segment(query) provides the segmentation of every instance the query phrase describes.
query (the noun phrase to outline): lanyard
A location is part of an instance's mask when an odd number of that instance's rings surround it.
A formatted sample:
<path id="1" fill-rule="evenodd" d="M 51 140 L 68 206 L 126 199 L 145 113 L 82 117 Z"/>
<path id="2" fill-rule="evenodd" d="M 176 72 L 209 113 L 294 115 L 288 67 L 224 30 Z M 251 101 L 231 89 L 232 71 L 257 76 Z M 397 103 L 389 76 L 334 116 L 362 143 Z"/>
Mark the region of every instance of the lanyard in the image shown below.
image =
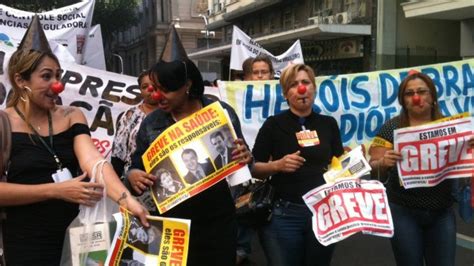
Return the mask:
<path id="1" fill-rule="evenodd" d="M 303 131 L 306 130 L 306 129 L 304 125 L 306 119 L 304 118 L 306 117 L 299 117 L 298 122 L 299 120 L 299 124 L 300 124 Z"/>
<path id="2" fill-rule="evenodd" d="M 50 146 L 47 144 L 35 129 L 29 122 L 26 122 L 24 114 L 15 106 L 14 108 L 15 110 L 22 119 L 30 128 L 35 134 L 43 145 L 53 157 L 57 165 L 59 171 L 60 170 L 62 169 L 62 164 L 58 157 L 53 149 L 53 129 L 51 113 L 48 110 L 48 118 L 49 138 Z"/>

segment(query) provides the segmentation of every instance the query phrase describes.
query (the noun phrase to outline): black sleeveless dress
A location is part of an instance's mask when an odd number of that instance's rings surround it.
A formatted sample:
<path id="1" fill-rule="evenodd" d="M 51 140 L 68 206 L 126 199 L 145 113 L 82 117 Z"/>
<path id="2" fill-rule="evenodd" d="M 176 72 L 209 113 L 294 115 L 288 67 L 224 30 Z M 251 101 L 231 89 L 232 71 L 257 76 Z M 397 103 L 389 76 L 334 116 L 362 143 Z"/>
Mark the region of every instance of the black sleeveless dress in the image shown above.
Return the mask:
<path id="1" fill-rule="evenodd" d="M 65 233 L 68 226 L 78 214 L 78 205 L 60 200 L 49 200 L 32 204 L 6 207 L 7 217 L 3 230 L 6 262 L 8 266 L 25 265 L 46 265 L 50 266 L 59 265 Z M 9 183 L 26 184 L 32 185 L 36 184 L 53 183 L 52 174 L 56 172 L 57 167 L 53 157 L 38 139 L 37 135 L 24 133 L 12 132 L 12 151 L 10 159 L 10 165 L 7 179 Z M 65 131 L 53 136 L 54 150 L 64 166 L 69 169 L 74 177 L 78 175 L 80 170 L 73 148 L 74 137 L 81 134 L 90 134 L 88 126 L 82 124 L 75 124 Z M 49 144 L 49 137 L 43 137 L 44 141 Z M 28 198 L 28 193 L 23 196 Z"/>

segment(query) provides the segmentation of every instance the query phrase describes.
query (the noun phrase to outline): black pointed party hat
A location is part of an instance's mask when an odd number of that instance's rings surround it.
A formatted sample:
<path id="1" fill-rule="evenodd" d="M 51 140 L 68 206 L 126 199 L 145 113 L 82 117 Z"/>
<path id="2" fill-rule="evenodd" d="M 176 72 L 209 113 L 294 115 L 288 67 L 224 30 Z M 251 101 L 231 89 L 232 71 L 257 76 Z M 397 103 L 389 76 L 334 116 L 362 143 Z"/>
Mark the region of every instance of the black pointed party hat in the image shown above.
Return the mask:
<path id="1" fill-rule="evenodd" d="M 179 61 L 183 61 L 188 59 L 188 57 L 182 44 L 179 37 L 174 25 L 171 25 L 167 38 L 164 48 L 160 57 L 160 61 L 168 62 Z"/>
<path id="2" fill-rule="evenodd" d="M 29 51 L 33 50 L 41 52 L 47 52 L 52 53 L 52 52 L 45 34 L 43 30 L 38 16 L 35 14 L 33 17 L 31 22 L 17 50 L 24 50 Z"/>

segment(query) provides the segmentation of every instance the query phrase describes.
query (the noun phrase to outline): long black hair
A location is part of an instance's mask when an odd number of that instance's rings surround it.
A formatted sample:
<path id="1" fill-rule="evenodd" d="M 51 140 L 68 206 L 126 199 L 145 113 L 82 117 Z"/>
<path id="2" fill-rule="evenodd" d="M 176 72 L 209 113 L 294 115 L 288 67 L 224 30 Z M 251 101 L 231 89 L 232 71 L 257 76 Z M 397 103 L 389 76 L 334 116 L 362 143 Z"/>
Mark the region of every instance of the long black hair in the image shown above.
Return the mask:
<path id="1" fill-rule="evenodd" d="M 195 99 L 199 98 L 203 95 L 204 91 L 204 84 L 202 76 L 200 72 L 196 66 L 192 61 L 188 59 L 182 60 L 177 60 L 170 62 L 160 61 L 151 68 L 150 73 L 150 79 L 155 83 L 159 83 L 165 91 L 175 91 L 183 87 L 189 79 L 192 83 L 192 84 L 189 90 L 189 98 L 193 98 Z"/>

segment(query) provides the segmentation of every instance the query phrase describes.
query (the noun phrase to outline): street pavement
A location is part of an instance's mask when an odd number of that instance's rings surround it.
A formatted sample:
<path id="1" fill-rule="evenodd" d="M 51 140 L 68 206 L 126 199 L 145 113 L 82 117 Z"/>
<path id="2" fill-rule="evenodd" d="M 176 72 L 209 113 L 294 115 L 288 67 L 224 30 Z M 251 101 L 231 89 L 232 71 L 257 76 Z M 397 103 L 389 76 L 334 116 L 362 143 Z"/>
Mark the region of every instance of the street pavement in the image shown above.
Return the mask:
<path id="1" fill-rule="evenodd" d="M 390 240 L 387 238 L 365 235 L 358 233 L 338 243 L 332 261 L 331 266 L 396 266 L 390 245 Z M 457 220 L 458 243 L 456 251 L 456 262 L 455 266 L 474 266 L 474 222 L 467 224 L 458 217 Z M 256 236 L 254 236 L 252 245 L 253 247 L 253 253 L 249 261 L 242 266 L 265 266 L 266 262 L 265 258 Z"/>

